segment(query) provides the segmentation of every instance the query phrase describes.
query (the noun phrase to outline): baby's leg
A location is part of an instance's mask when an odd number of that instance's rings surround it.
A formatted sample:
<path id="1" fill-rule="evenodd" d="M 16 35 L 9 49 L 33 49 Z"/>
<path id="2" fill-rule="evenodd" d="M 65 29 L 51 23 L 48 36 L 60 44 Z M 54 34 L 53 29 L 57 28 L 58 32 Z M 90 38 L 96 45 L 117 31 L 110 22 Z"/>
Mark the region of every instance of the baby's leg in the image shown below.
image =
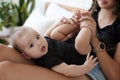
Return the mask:
<path id="1" fill-rule="evenodd" d="M 51 32 L 51 37 L 52 39 L 61 40 L 63 41 L 67 39 L 68 37 L 69 39 L 68 35 L 75 31 L 75 30 L 79 28 L 77 27 L 76 27 L 71 24 L 63 24 L 61 25 Z"/>
<path id="2" fill-rule="evenodd" d="M 77 51 L 81 54 L 86 55 L 86 54 L 91 52 L 91 47 L 90 43 L 91 35 L 92 34 L 91 30 L 85 27 L 81 29 L 78 34 L 75 40 L 75 47 Z"/>
<path id="3" fill-rule="evenodd" d="M 75 47 L 77 51 L 81 54 L 86 54 L 91 52 L 91 48 L 90 41 L 93 34 L 92 26 L 94 29 L 94 26 L 97 26 L 94 24 L 94 20 L 92 20 L 91 15 L 90 13 L 86 12 L 87 13 L 83 13 L 80 19 L 80 27 L 81 29 L 77 37 L 76 38 L 75 43 Z"/>
<path id="4" fill-rule="evenodd" d="M 75 29 L 79 29 L 79 20 L 81 15 L 80 10 L 75 11 L 77 12 L 71 17 L 73 18 L 67 19 L 66 18 L 67 22 L 70 22 L 68 23 L 67 23 L 60 25 L 51 32 L 51 38 L 58 40 L 65 40 L 68 36 L 70 34 L 75 31 L 77 30 Z"/>

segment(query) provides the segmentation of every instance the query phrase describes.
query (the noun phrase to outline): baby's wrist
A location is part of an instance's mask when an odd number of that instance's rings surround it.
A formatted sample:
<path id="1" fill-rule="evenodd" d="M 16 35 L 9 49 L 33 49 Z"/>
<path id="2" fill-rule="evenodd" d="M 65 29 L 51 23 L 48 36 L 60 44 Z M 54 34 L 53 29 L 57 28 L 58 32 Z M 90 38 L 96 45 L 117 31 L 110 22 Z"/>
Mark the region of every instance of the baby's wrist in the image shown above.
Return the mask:
<path id="1" fill-rule="evenodd" d="M 85 64 L 85 67 L 87 71 L 90 71 L 92 69 L 88 66 L 90 65 Z"/>
<path id="2" fill-rule="evenodd" d="M 89 66 L 86 64 L 84 64 L 84 65 L 86 72 L 89 72 L 91 70 Z"/>

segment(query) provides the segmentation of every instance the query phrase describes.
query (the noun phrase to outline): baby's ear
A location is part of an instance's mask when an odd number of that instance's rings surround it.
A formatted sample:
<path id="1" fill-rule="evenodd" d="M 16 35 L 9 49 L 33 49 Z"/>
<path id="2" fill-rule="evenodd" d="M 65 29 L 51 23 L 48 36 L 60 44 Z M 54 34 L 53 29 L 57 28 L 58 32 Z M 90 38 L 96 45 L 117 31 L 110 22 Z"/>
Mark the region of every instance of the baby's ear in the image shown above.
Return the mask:
<path id="1" fill-rule="evenodd" d="M 24 53 L 21 54 L 27 59 L 31 59 L 31 57 Z"/>

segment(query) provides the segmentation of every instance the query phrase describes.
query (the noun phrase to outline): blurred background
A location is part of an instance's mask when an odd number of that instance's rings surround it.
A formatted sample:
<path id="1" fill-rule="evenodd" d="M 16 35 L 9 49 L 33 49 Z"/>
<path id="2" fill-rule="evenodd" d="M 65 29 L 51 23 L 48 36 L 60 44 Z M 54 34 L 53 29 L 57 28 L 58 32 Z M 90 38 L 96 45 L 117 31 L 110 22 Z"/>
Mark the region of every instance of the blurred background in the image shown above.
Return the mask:
<path id="1" fill-rule="evenodd" d="M 51 26 L 60 18 L 64 16 L 65 17 L 69 17 L 73 15 L 74 11 L 74 10 L 71 9 L 78 9 L 76 8 L 87 10 L 89 10 L 91 6 L 92 2 L 92 0 L 0 0 L 0 43 L 8 45 L 9 43 L 9 37 L 12 32 L 17 28 L 21 27 L 22 26 L 28 26 L 33 28 L 39 32 L 43 35 L 46 30 Z M 60 6 L 63 5 L 65 6 Z"/>

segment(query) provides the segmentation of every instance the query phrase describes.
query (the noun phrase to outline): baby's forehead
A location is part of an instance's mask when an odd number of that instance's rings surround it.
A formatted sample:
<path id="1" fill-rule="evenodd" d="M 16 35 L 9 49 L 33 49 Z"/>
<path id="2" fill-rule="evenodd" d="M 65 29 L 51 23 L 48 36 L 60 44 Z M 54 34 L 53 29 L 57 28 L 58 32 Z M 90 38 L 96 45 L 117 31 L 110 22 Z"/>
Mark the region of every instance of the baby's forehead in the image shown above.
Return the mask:
<path id="1" fill-rule="evenodd" d="M 18 43 L 22 43 L 19 41 L 22 41 L 26 43 L 26 41 L 30 40 L 37 35 L 39 35 L 38 32 L 33 29 L 29 28 L 23 28 L 19 30 L 15 33 L 15 35 L 14 36 L 17 41 Z M 17 38 L 18 39 L 16 39 L 16 38 Z"/>
<path id="2" fill-rule="evenodd" d="M 22 28 L 15 33 L 19 36 L 23 35 L 21 36 L 25 36 L 27 34 L 31 34 L 29 35 L 37 33 L 34 29 L 30 28 Z"/>
<path id="3" fill-rule="evenodd" d="M 20 30 L 20 32 L 19 30 L 17 35 L 19 38 L 20 39 L 24 41 L 27 39 L 28 41 L 30 39 L 31 41 L 31 38 L 39 34 L 38 33 L 38 32 L 31 28 L 24 28 Z"/>
<path id="4" fill-rule="evenodd" d="M 30 28 L 21 28 L 20 31 L 24 33 L 25 32 L 36 32 L 34 29 Z"/>

